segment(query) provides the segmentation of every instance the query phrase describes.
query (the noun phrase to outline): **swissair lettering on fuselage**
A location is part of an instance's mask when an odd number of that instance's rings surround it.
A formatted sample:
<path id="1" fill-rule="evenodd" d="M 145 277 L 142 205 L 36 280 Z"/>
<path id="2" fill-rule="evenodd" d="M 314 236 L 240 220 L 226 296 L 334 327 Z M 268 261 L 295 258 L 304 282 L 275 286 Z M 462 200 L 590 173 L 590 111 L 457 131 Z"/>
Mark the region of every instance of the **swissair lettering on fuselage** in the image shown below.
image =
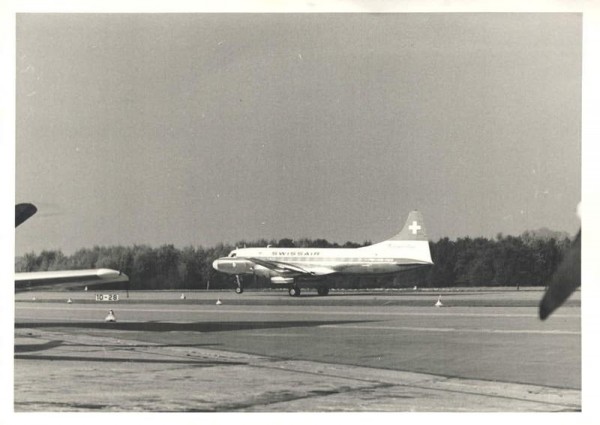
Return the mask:
<path id="1" fill-rule="evenodd" d="M 287 252 L 283 251 L 272 251 L 271 255 L 274 256 L 316 256 L 320 255 L 320 252 L 316 251 L 317 252 L 312 252 L 292 251 Z"/>

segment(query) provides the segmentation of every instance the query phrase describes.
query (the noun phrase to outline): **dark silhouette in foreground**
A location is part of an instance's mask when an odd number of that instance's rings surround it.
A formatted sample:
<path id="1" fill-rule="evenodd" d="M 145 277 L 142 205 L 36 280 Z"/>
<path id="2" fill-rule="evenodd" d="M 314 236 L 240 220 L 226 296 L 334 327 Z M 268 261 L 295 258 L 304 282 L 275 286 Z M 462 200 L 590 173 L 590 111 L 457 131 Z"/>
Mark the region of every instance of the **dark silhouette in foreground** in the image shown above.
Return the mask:
<path id="1" fill-rule="evenodd" d="M 29 203 L 21 203 L 16 205 L 15 210 L 15 227 L 17 227 L 32 216 L 37 212 L 37 208 L 33 204 Z"/>
<path id="2" fill-rule="evenodd" d="M 552 277 L 547 290 L 540 303 L 539 310 L 540 319 L 544 320 L 566 300 L 581 284 L 581 229 L 577 235 L 573 244 L 570 249 L 566 252 L 563 260 Z"/>

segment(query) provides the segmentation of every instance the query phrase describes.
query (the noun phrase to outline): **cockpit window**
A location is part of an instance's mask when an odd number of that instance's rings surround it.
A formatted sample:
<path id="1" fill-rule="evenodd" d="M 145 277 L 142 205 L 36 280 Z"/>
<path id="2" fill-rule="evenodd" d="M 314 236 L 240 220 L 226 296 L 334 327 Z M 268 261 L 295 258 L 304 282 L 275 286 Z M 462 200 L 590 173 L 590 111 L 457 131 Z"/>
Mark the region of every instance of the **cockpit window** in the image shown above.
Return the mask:
<path id="1" fill-rule="evenodd" d="M 229 255 L 229 257 L 234 258 L 232 257 L 236 257 L 236 253 L 232 251 Z"/>

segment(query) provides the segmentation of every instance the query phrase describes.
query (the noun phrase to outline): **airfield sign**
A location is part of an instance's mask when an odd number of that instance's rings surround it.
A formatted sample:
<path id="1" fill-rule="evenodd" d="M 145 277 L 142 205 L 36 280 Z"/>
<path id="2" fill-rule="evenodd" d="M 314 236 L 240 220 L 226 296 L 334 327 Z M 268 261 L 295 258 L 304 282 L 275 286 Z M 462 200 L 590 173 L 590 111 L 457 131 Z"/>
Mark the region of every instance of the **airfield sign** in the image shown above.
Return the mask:
<path id="1" fill-rule="evenodd" d="M 96 294 L 96 301 L 117 301 L 120 299 L 119 298 L 118 294 Z"/>

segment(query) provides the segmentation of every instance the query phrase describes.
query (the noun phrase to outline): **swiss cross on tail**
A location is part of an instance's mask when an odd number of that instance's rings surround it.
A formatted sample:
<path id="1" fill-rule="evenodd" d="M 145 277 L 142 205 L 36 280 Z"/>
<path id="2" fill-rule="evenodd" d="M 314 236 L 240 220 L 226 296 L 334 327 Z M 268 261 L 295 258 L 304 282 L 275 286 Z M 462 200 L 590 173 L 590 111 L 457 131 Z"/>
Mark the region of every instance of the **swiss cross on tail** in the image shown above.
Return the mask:
<path id="1" fill-rule="evenodd" d="M 410 231 L 411 231 L 413 235 L 416 235 L 419 229 L 420 230 L 422 227 L 419 225 L 418 225 L 417 221 L 413 221 L 411 225 L 408 227 Z"/>

